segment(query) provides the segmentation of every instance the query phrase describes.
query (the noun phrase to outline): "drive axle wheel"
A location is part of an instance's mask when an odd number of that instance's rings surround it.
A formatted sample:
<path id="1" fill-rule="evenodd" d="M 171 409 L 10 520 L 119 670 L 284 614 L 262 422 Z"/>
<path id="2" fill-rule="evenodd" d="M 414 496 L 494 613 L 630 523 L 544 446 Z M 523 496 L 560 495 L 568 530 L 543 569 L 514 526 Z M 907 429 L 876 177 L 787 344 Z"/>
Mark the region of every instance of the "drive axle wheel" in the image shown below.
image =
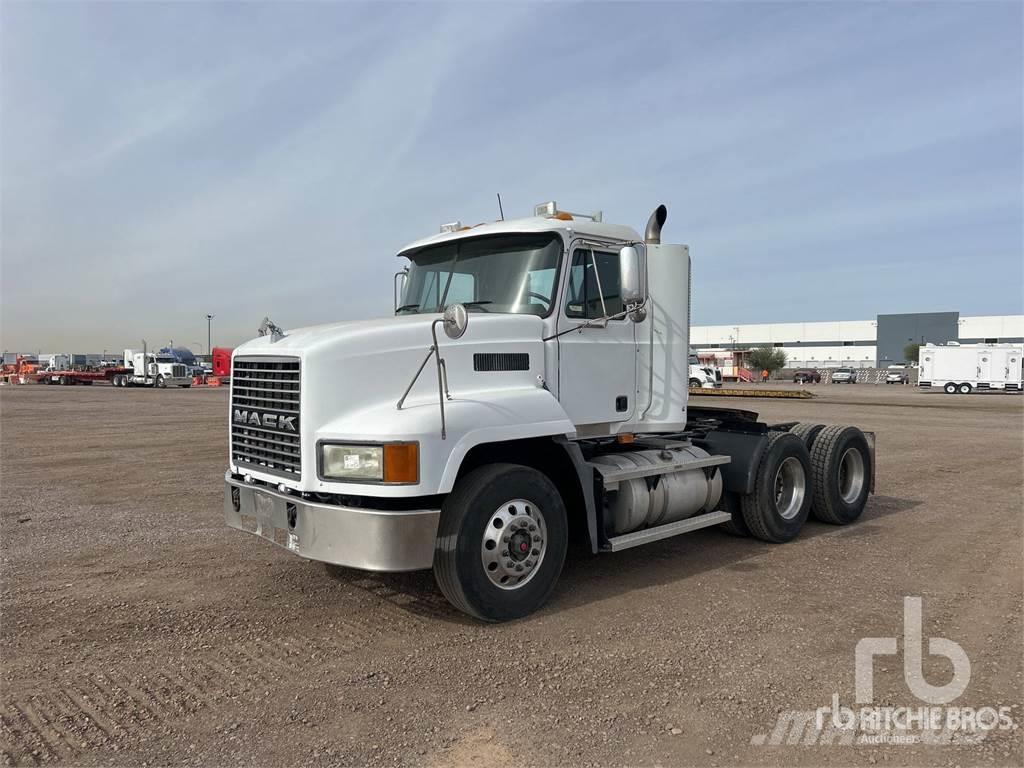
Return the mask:
<path id="1" fill-rule="evenodd" d="M 862 431 L 856 427 L 838 425 L 827 427 L 820 432 L 811 452 L 811 461 L 814 490 L 812 512 L 815 518 L 822 522 L 839 525 L 849 524 L 858 518 L 866 505 L 870 489 L 870 481 L 872 470 L 872 459 L 867 439 Z"/>
<path id="2" fill-rule="evenodd" d="M 562 568 L 567 546 L 567 524 L 565 508 L 556 488 L 544 474 L 529 467 L 503 463 L 483 466 L 460 478 L 442 506 L 433 567 L 436 580 L 443 594 L 457 608 L 484 621 L 502 621 L 522 617 L 540 608 L 550 596 Z"/>
<path id="3" fill-rule="evenodd" d="M 818 435 L 825 426 L 821 424 L 809 423 L 797 423 L 788 431 L 792 434 L 796 435 L 803 441 L 809 451 L 811 451 L 814 442 Z"/>
<path id="4" fill-rule="evenodd" d="M 790 432 L 772 432 L 757 469 L 754 492 L 740 497 L 744 522 L 753 536 L 765 541 L 779 543 L 789 541 L 798 535 L 810 513 L 811 497 L 811 475 L 809 454 L 803 440 Z"/>

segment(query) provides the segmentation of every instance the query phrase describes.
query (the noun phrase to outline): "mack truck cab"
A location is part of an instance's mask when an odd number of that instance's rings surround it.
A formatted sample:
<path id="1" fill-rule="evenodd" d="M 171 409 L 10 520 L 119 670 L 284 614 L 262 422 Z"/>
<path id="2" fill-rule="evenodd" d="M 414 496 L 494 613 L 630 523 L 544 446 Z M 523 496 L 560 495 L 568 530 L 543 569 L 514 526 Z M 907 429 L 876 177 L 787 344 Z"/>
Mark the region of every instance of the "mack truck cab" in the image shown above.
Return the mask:
<path id="1" fill-rule="evenodd" d="M 853 426 L 805 423 L 765 424 L 751 411 L 690 406 L 689 332 L 690 258 L 688 247 L 660 242 L 668 210 L 658 205 L 642 234 L 627 226 L 605 223 L 601 214 L 570 214 L 553 203 L 538 205 L 530 217 L 467 227 L 456 221 L 400 250 L 393 317 L 284 330 L 266 318 L 257 337 L 235 349 L 232 356 L 228 469 L 225 476 L 224 509 L 227 525 L 258 536 L 304 558 L 350 568 L 387 572 L 432 569 L 440 590 L 455 607 L 484 621 L 520 618 L 542 607 L 555 588 L 571 539 L 600 556 L 714 525 L 733 534 L 779 543 L 795 539 L 810 515 L 830 524 L 849 524 L 861 515 L 874 484 L 874 437 Z"/>

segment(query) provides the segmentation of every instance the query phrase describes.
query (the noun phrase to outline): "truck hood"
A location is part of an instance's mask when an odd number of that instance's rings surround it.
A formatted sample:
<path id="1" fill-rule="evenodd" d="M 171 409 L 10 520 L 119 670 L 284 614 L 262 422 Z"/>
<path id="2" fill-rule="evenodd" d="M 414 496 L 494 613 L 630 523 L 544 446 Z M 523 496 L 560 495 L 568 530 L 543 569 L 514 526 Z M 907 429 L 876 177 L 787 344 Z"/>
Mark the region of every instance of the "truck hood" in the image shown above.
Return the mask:
<path id="1" fill-rule="evenodd" d="M 360 434 L 349 434 L 352 439 L 372 439 L 383 434 L 392 439 L 403 439 L 402 423 L 381 424 L 380 412 L 397 413 L 396 406 L 426 358 L 432 344 L 431 325 L 442 315 L 430 314 L 336 323 L 288 331 L 281 337 L 264 336 L 242 344 L 234 351 L 234 358 L 265 357 L 294 358 L 300 361 L 302 443 L 308 446 L 307 436 L 341 423 L 359 425 Z M 489 398 L 496 390 L 536 390 L 546 378 L 542 318 L 530 315 L 473 313 L 465 334 L 458 340 L 449 339 L 438 322 L 437 339 L 453 401 Z M 439 391 L 437 366 L 432 358 L 421 372 L 397 417 L 429 407 L 432 423 L 437 417 Z M 407 437 L 416 432 L 411 419 Z"/>
<path id="2" fill-rule="evenodd" d="M 306 327 L 288 331 L 281 337 L 263 336 L 241 344 L 234 352 L 235 356 L 264 355 L 296 357 L 311 366 L 344 359 L 350 363 L 378 357 L 403 358 L 420 362 L 432 344 L 431 325 L 441 318 L 441 314 L 417 314 L 358 321 L 349 321 Z M 436 330 L 438 343 L 443 357 L 460 357 L 468 351 L 487 349 L 495 351 L 512 351 L 504 345 L 528 345 L 533 349 L 521 351 L 539 351 L 542 345 L 543 325 L 541 318 L 531 315 L 474 313 L 470 315 L 469 326 L 464 336 L 456 340 L 448 339 L 439 322 Z"/>

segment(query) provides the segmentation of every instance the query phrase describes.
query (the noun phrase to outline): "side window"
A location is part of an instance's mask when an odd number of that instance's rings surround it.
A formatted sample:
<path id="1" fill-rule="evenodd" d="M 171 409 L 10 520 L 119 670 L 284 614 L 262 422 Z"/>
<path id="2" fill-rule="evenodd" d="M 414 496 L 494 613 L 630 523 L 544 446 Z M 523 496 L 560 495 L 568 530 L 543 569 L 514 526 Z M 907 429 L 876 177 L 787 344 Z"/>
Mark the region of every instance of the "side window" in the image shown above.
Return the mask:
<path id="1" fill-rule="evenodd" d="M 617 254 L 587 249 L 575 249 L 568 279 L 566 314 L 569 318 L 594 319 L 609 315 L 614 315 L 623 311 L 619 269 L 619 260 Z"/>

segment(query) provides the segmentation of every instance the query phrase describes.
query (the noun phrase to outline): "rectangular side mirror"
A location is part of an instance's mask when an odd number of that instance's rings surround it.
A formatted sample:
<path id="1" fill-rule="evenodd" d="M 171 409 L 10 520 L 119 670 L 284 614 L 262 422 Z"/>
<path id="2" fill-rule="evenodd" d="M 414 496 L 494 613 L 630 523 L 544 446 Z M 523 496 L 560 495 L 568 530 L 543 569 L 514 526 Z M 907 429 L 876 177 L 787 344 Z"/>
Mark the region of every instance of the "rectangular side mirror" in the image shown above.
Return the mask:
<path id="1" fill-rule="evenodd" d="M 638 250 L 633 246 L 625 246 L 619 251 L 621 296 L 625 306 L 635 305 L 643 302 L 644 298 L 641 282 L 640 260 Z"/>

